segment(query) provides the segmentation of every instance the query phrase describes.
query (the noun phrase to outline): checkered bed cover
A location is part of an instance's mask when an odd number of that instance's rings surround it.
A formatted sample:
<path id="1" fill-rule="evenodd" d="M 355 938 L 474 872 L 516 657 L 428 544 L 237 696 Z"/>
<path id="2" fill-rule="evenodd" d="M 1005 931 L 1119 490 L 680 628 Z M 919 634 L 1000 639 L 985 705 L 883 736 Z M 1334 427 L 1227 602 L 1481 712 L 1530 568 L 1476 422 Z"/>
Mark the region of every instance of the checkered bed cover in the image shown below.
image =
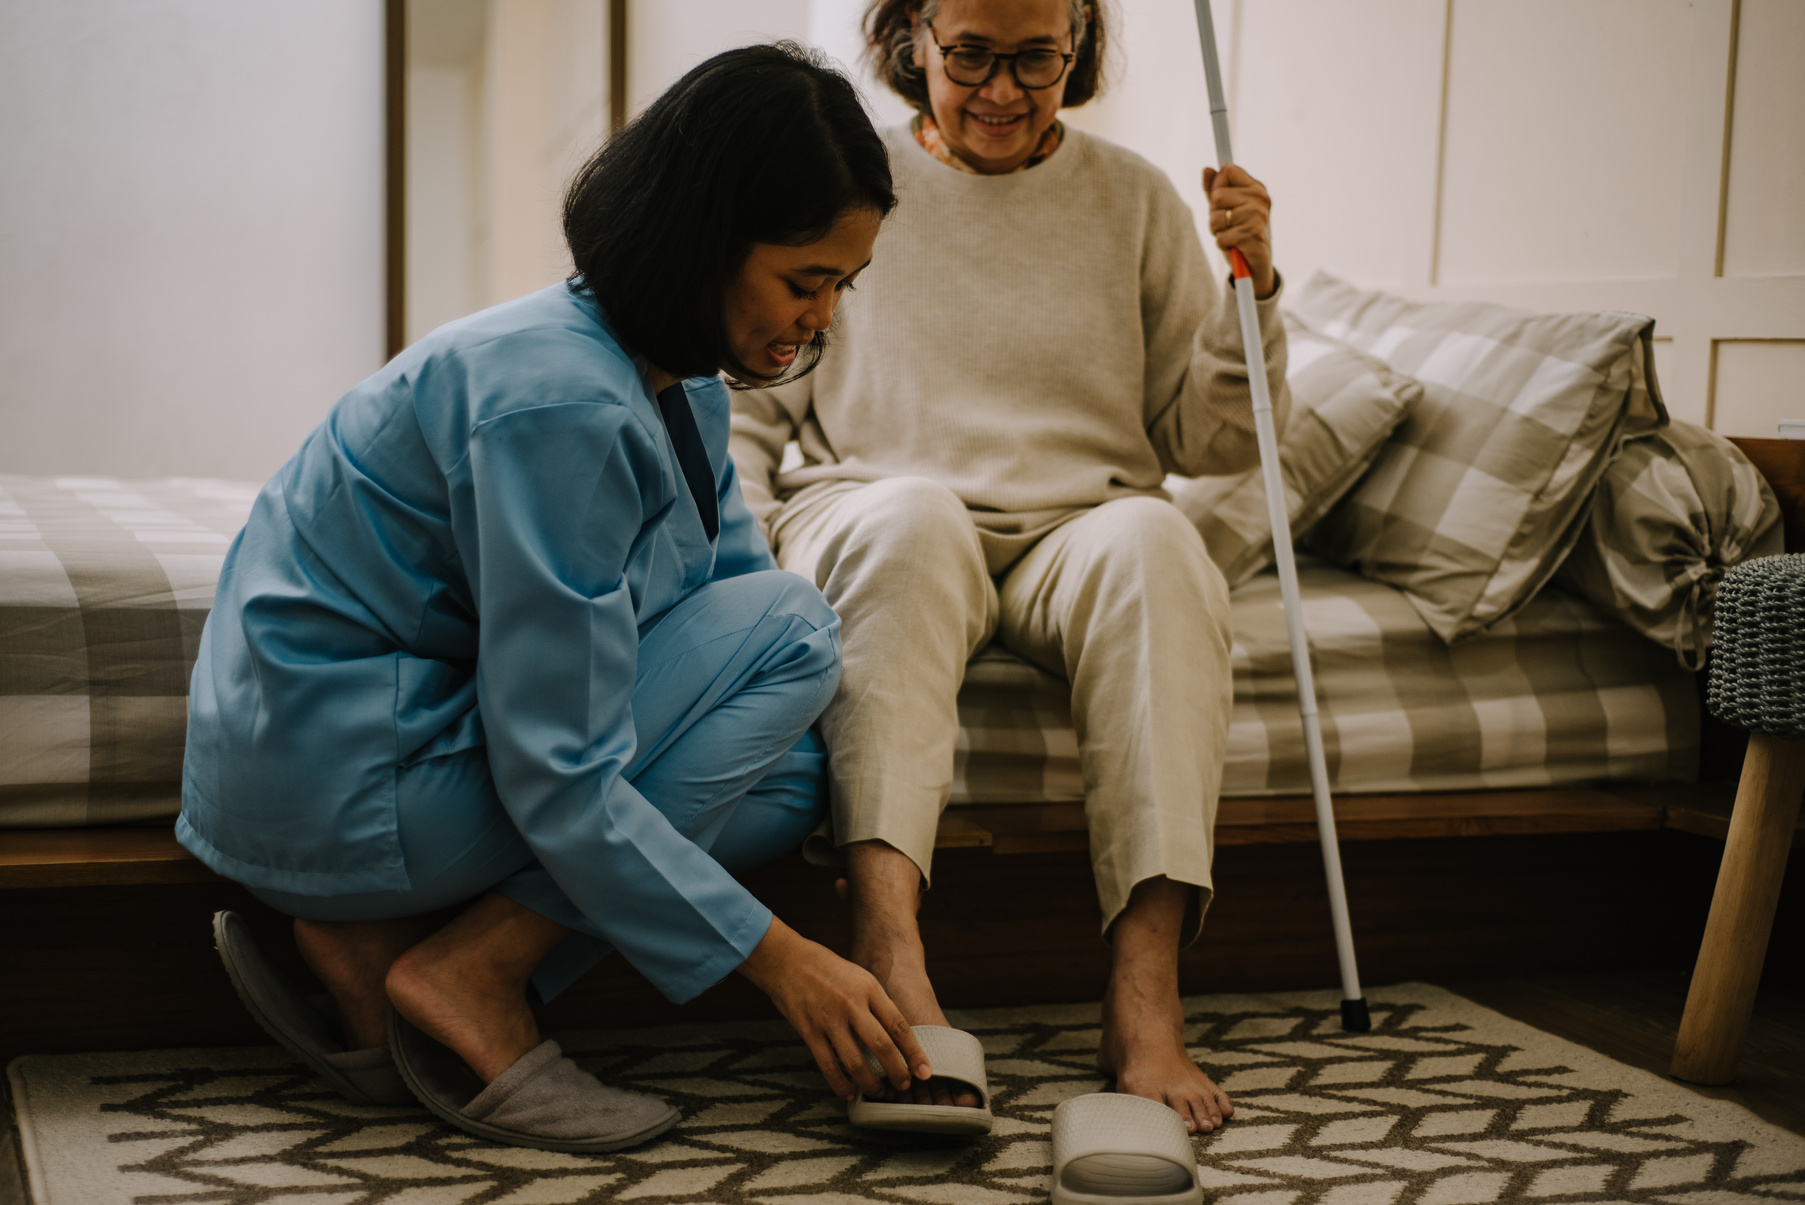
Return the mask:
<path id="1" fill-rule="evenodd" d="M 1608 781 L 1685 781 L 1696 777 L 1701 716 L 1693 675 L 1677 667 L 1670 652 L 1555 589 L 1544 589 L 1520 614 L 1478 637 L 1451 648 L 1435 635 L 1401 591 L 1306 557 L 1298 562 L 1331 784 L 1337 793 L 1400 793 L 1517 788 Z M 953 803 L 1078 801 L 1084 798 L 1083 778 L 1064 680 L 993 645 L 972 662 L 959 700 L 962 722 Z M 1234 697 L 1222 794 L 1241 797 L 1308 794 L 1310 787 L 1277 575 L 1267 570 L 1232 592 Z"/>
<path id="2" fill-rule="evenodd" d="M 129 482 L 93 477 L 37 478 L 0 474 L 0 826 L 70 826 L 126 823 L 173 816 L 179 807 L 188 679 L 226 548 L 248 513 L 259 487 L 233 482 L 186 479 Z"/>
<path id="3" fill-rule="evenodd" d="M 173 816 L 178 808 L 188 679 L 223 556 L 258 491 L 252 484 L 194 479 L 125 482 L 95 477 L 42 479 L 0 474 L 0 827 L 125 824 Z M 1551 589 L 1495 632 L 1456 647 L 1443 645 L 1398 591 L 1307 560 L 1302 571 L 1331 775 L 1340 792 L 1422 791 L 1692 777 L 1697 757 L 1698 705 L 1692 681 L 1667 651 Z M 963 693 L 954 802 L 1045 802 L 1083 799 L 1082 777 L 1064 680 L 993 647 L 973 662 Z M 1235 698 L 1225 794 L 1294 794 L 1309 789 L 1275 576 L 1265 573 L 1234 592 Z"/>

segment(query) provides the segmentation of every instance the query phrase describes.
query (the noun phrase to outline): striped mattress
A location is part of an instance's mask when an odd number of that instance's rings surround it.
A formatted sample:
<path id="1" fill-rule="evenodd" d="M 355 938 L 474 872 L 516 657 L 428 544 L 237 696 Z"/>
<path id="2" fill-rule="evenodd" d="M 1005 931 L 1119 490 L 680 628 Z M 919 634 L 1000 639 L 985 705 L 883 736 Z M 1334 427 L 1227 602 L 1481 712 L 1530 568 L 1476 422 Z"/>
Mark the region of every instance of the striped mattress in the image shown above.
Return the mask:
<path id="1" fill-rule="evenodd" d="M 157 822 L 178 811 L 188 678 L 225 550 L 257 494 L 254 484 L 194 479 L 127 481 L 95 477 L 36 478 L 0 474 L 0 828 Z M 1443 791 L 1589 782 L 1685 780 L 1695 773 L 1700 719 L 1694 682 L 1668 652 L 1556 590 L 1545 590 L 1514 620 L 1467 644 L 1446 648 L 1398 591 L 1307 560 L 1301 569 L 1330 769 L 1338 792 Z M 954 803 L 1057 802 L 1083 799 L 1083 779 L 1064 681 L 994 647 L 973 660 L 962 695 Z M 1285 795 L 1309 789 L 1276 580 L 1269 573 L 1244 584 L 1233 595 L 1235 691 L 1225 795 Z"/>

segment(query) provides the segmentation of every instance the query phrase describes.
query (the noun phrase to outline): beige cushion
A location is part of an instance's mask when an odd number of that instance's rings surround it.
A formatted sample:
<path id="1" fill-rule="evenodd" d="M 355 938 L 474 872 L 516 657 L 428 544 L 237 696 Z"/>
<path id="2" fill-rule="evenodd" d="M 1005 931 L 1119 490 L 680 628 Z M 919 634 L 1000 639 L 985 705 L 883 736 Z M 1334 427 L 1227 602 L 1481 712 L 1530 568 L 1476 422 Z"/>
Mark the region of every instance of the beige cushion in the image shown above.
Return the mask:
<path id="1" fill-rule="evenodd" d="M 1726 569 L 1745 559 L 1784 552 L 1778 502 L 1764 478 L 1735 446 L 1717 434 L 1689 423 L 1676 422 L 1651 436 L 1631 442 L 1602 477 L 1592 512 L 1573 550 L 1556 575 L 1555 582 L 1675 652 L 1686 669 L 1701 669 L 1710 645 L 1710 618 L 1717 588 Z"/>
<path id="2" fill-rule="evenodd" d="M 1394 428 L 1422 396 L 1422 386 L 1338 341 L 1314 331 L 1293 315 L 1286 315 L 1287 377 L 1293 404 L 1280 445 L 1281 472 L 1293 540 L 1301 539 L 1368 469 Z M 1273 563 L 1273 544 L 1262 477 L 1257 466 L 1239 474 L 1191 479 L 1174 490 L 1174 501 L 1199 529 L 1211 554 L 1232 587 L 1246 581 Z"/>
<path id="3" fill-rule="evenodd" d="M 1423 383 L 1424 397 L 1399 426 L 1362 482 L 1315 527 L 1310 539 L 1311 550 L 1403 590 L 1434 632 L 1450 643 L 1508 619 L 1547 581 L 1580 536 L 1596 484 L 1627 439 L 1652 432 L 1667 421 L 1652 369 L 1652 318 L 1625 313 L 1538 314 L 1484 302 L 1419 303 L 1357 287 L 1320 272 L 1306 286 L 1296 307 L 1305 321 Z"/>

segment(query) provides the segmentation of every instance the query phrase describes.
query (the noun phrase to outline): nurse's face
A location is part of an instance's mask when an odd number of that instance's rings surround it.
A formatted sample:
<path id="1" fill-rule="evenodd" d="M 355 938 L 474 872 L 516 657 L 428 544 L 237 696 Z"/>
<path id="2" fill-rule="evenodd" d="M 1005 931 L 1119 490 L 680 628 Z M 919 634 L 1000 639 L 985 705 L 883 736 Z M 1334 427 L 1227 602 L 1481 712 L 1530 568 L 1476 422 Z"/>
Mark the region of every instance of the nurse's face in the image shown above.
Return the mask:
<path id="1" fill-rule="evenodd" d="M 803 245 L 755 244 L 725 293 L 725 315 L 729 341 L 740 363 L 765 380 L 778 377 L 793 364 L 801 348 L 830 326 L 836 304 L 867 264 L 881 223 L 877 213 L 865 207 L 844 211 L 823 238 Z"/>

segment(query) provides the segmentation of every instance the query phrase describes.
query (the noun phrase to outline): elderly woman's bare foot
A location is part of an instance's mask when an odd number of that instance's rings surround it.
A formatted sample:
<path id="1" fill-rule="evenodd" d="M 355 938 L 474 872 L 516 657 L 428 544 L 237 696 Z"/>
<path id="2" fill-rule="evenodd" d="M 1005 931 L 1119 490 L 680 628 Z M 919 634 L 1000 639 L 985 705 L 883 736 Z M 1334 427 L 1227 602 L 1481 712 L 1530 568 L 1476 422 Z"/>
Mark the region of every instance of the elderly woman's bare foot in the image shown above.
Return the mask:
<path id="1" fill-rule="evenodd" d="M 524 992 L 532 970 L 570 930 L 499 894 L 491 893 L 475 902 L 459 917 L 397 958 L 385 976 L 386 995 L 399 1013 L 417 1028 L 454 1051 L 487 1084 L 542 1041 Z"/>
<path id="2" fill-rule="evenodd" d="M 848 846 L 848 890 L 840 892 L 843 899 L 850 897 L 854 910 L 851 960 L 871 972 L 911 1025 L 948 1025 L 928 977 L 916 918 L 920 889 L 920 874 L 912 860 L 885 842 L 869 841 Z M 886 1086 L 882 1101 L 978 1108 L 981 1100 L 968 1084 L 936 1077 L 912 1084 L 900 1092 Z"/>
<path id="3" fill-rule="evenodd" d="M 1231 1099 L 1192 1061 L 1183 1039 L 1183 1013 L 1178 990 L 1177 958 L 1182 927 L 1193 887 L 1161 876 L 1136 884 L 1127 906 L 1111 927 L 1112 969 L 1102 1009 L 1103 1025 L 1098 1057 L 1099 1070 L 1116 1080 L 1116 1091 L 1160 1101 L 1177 1111 L 1191 1133 L 1210 1132 L 1234 1113 Z"/>
<path id="4" fill-rule="evenodd" d="M 1168 999 L 1113 980 L 1103 1009 L 1103 1029 L 1097 1064 L 1104 1075 L 1116 1079 L 1116 1091 L 1161 1101 L 1178 1113 L 1191 1133 L 1207 1133 L 1221 1126 L 1234 1113 L 1230 1097 L 1191 1059 L 1182 1036 L 1182 1012 L 1175 989 Z"/>

